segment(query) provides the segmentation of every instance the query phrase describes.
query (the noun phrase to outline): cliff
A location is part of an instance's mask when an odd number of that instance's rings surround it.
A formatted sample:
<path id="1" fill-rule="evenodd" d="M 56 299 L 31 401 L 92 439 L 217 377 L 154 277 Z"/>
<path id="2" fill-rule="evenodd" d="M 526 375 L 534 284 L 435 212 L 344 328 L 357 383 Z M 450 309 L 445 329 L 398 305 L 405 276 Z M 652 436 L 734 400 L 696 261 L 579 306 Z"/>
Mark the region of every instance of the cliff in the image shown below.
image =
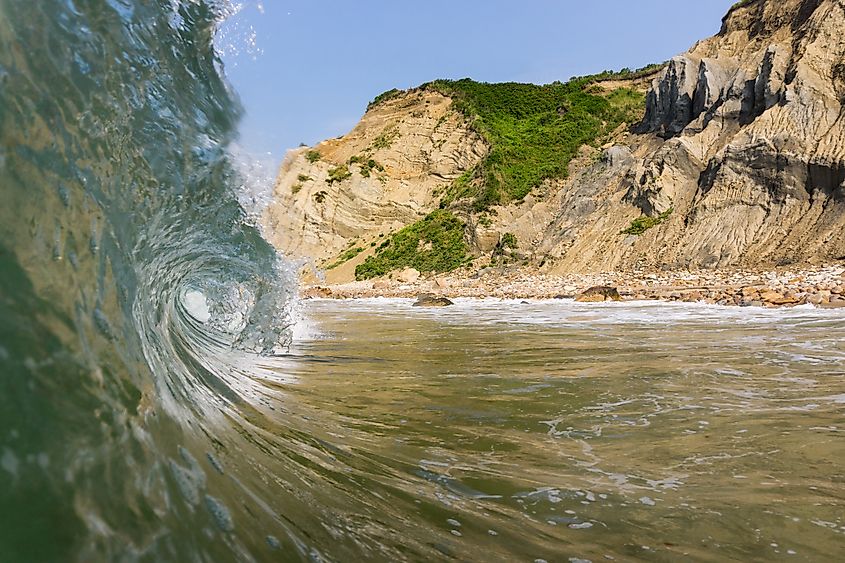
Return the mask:
<path id="1" fill-rule="evenodd" d="M 488 149 L 482 138 L 468 127 L 467 120 L 451 108 L 451 99 L 436 92 L 416 92 L 399 94 L 373 105 L 350 133 L 340 138 L 326 141 L 313 148 L 303 147 L 289 152 L 282 164 L 275 187 L 273 200 L 265 216 L 271 242 L 292 258 L 305 259 L 318 268 L 329 268 L 330 278 L 345 279 L 354 277 L 354 268 L 393 232 L 420 219 L 438 205 L 438 198 L 446 188 L 465 171 L 476 165 Z"/>
<path id="2" fill-rule="evenodd" d="M 464 224 L 465 239 L 476 268 L 490 262 L 527 265 L 551 273 L 647 269 L 735 267 L 758 268 L 789 264 L 830 262 L 845 257 L 845 149 L 841 106 L 845 98 L 845 0 L 753 0 L 737 3 L 724 18 L 720 32 L 667 63 L 659 72 L 592 77 L 567 90 L 550 90 L 542 95 L 566 99 L 557 109 L 561 125 L 544 136 L 553 144 L 582 110 L 572 104 L 590 96 L 610 101 L 601 107 L 592 101 L 584 107 L 599 124 L 591 135 L 579 137 L 580 149 L 568 152 L 567 145 L 553 146 L 563 167 L 550 167 L 533 152 L 503 151 L 503 137 L 485 123 L 486 97 L 465 89 L 415 90 L 376 104 L 349 135 L 317 146 L 321 161 L 307 162 L 308 148 L 292 153 L 283 165 L 268 221 L 277 246 L 289 253 L 335 261 L 354 239 L 351 252 L 362 251 L 334 276 L 348 279 L 367 257 L 385 251 L 381 241 L 402 225 L 410 225 L 438 206 L 456 214 Z M 339 182 L 298 183 L 299 175 L 321 179 L 351 156 L 365 152 L 385 161 L 381 186 L 353 174 Z M 640 117 L 634 120 L 608 112 L 619 92 L 635 92 L 645 83 L 647 92 Z M 531 191 L 510 190 L 527 172 L 503 167 L 509 158 L 521 158 L 545 173 L 530 178 Z M 390 154 L 369 150 L 375 137 L 398 130 Z M 544 114 L 534 122 L 528 121 L 524 128 L 556 127 L 554 115 Z M 321 190 L 330 206 L 319 209 L 315 200 Z M 583 129 L 593 122 L 576 122 Z"/>

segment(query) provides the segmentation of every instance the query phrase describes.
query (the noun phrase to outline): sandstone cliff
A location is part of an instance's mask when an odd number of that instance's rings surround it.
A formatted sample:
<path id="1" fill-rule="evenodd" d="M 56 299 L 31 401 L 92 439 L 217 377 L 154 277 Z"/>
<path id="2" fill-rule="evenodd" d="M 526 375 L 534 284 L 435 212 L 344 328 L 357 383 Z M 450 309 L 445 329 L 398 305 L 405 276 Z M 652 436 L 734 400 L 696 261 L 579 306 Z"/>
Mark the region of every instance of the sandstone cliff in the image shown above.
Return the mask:
<path id="1" fill-rule="evenodd" d="M 451 109 L 451 99 L 434 92 L 415 91 L 386 100 L 368 111 L 352 131 L 343 137 L 323 142 L 313 148 L 304 147 L 289 152 L 282 164 L 266 219 L 271 242 L 292 258 L 309 260 L 318 268 L 329 266 L 345 251 L 358 255 L 329 272 L 331 278 L 347 279 L 354 274 L 354 267 L 392 232 L 419 219 L 437 205 L 439 194 L 466 170 L 472 168 L 488 150 L 481 137 L 470 130 L 465 118 Z"/>
<path id="2" fill-rule="evenodd" d="M 671 60 L 650 85 L 642 123 L 613 136 L 611 145 L 584 148 L 571 165 L 568 179 L 547 179 L 521 201 L 496 208 L 481 221 L 467 212 L 467 239 L 483 261 L 506 231 L 518 239 L 518 259 L 547 272 L 577 272 L 667 268 L 740 266 L 750 268 L 783 264 L 828 262 L 845 257 L 845 126 L 842 119 L 845 81 L 845 0 L 753 0 L 738 3 L 725 17 L 719 33 Z M 438 204 L 438 196 L 449 182 L 477 163 L 489 148 L 462 116 L 450 109 L 450 99 L 433 93 L 412 92 L 375 107 L 347 137 L 316 146 L 323 160 L 307 163 L 305 148 L 292 154 L 283 166 L 276 189 L 276 203 L 268 216 L 275 243 L 286 252 L 326 259 L 336 256 L 354 239 L 362 241 L 411 222 Z M 375 180 L 353 177 L 326 187 L 327 171 L 363 152 L 384 163 L 384 175 Z M 376 136 L 398 130 L 400 141 L 383 150 L 372 146 Z M 314 177 L 315 188 L 295 178 Z M 322 207 L 316 201 L 319 190 L 326 194 Z M 352 276 L 349 267 L 338 276 Z"/>

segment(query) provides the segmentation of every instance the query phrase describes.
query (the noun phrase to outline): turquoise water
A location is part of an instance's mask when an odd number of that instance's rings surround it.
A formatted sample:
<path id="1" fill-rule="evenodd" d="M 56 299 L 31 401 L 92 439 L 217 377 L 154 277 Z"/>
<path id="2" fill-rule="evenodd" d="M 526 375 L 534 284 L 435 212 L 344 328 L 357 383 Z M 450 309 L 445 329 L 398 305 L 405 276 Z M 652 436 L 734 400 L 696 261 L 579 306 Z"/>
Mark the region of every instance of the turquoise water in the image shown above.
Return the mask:
<path id="1" fill-rule="evenodd" d="M 230 153 L 240 109 L 224 80 L 211 42 L 227 5 L 196 0 L 137 2 L 126 0 L 0 0 L 0 435 L 0 561 L 369 561 L 830 560 L 843 551 L 845 387 L 843 380 L 845 317 L 838 311 L 729 309 L 690 305 L 470 302 L 441 310 L 420 310 L 401 300 L 297 303 L 292 274 L 258 232 L 244 207 L 242 166 Z"/>

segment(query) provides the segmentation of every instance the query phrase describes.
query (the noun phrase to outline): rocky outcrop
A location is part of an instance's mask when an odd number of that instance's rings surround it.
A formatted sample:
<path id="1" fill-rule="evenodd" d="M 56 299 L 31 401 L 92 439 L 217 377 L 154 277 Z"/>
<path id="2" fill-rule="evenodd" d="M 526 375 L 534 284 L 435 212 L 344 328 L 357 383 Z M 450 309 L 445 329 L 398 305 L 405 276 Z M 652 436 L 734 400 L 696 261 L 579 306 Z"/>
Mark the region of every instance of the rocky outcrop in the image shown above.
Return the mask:
<path id="1" fill-rule="evenodd" d="M 742 263 L 774 263 L 836 259 L 845 255 L 845 125 L 842 121 L 842 99 L 835 76 L 845 57 L 842 31 L 845 27 L 845 3 L 839 0 L 788 0 L 777 2 L 756 0 L 733 10 L 725 19 L 720 35 L 696 46 L 678 64 L 689 70 L 697 63 L 698 71 L 684 91 L 671 88 L 677 80 L 671 66 L 655 83 L 652 93 L 669 92 L 669 101 L 650 95 L 645 125 L 652 133 L 674 137 L 665 144 L 680 143 L 688 157 L 669 159 L 661 148 L 644 159 L 645 168 L 672 168 L 682 180 L 641 182 L 632 197 L 646 214 L 661 209 L 661 199 L 677 202 L 676 232 L 670 229 L 656 242 L 675 246 L 663 259 L 671 265 L 720 266 Z"/>

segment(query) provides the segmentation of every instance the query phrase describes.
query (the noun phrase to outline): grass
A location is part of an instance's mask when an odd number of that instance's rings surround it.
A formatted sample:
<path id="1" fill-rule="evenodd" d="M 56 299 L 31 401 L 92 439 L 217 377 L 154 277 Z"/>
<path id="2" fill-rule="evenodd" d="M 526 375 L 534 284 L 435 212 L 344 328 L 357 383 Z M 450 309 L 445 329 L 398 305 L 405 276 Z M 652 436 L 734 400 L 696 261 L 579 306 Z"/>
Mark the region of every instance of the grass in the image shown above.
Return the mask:
<path id="1" fill-rule="evenodd" d="M 423 219 L 400 230 L 382 243 L 377 249 L 375 255 L 369 257 L 355 268 L 355 276 L 358 281 L 384 275 L 394 270 L 407 267 L 412 267 L 423 273 L 450 271 L 465 264 L 469 258 L 469 250 L 464 238 L 465 225 L 448 210 L 435 210 Z"/>
<path id="2" fill-rule="evenodd" d="M 662 213 L 658 217 L 642 216 L 633 220 L 628 228 L 624 229 L 620 234 L 635 235 L 641 235 L 646 231 L 666 221 L 673 211 L 673 209 L 671 208 Z"/>
<path id="3" fill-rule="evenodd" d="M 349 249 L 344 252 L 332 263 L 325 267 L 328 271 L 335 268 L 350 260 L 362 252 L 363 252 L 364 248 L 360 247 L 354 247 Z"/>
<path id="4" fill-rule="evenodd" d="M 622 123 L 631 123 L 641 118 L 645 101 L 644 94 L 631 89 L 621 88 L 608 94 L 590 89 L 597 81 L 597 77 L 581 77 L 568 82 L 539 85 L 514 83 L 488 84 L 465 79 L 455 81 L 439 80 L 425 84 L 421 88 L 437 91 L 453 99 L 453 108 L 468 118 L 476 131 L 483 136 L 490 146 L 490 151 L 479 165 L 457 179 L 446 193 L 443 200 L 444 208 L 461 199 L 470 200 L 474 211 L 483 211 L 494 205 L 522 199 L 535 187 L 548 178 L 564 178 L 568 173 L 568 164 L 583 144 L 597 144 Z"/>

